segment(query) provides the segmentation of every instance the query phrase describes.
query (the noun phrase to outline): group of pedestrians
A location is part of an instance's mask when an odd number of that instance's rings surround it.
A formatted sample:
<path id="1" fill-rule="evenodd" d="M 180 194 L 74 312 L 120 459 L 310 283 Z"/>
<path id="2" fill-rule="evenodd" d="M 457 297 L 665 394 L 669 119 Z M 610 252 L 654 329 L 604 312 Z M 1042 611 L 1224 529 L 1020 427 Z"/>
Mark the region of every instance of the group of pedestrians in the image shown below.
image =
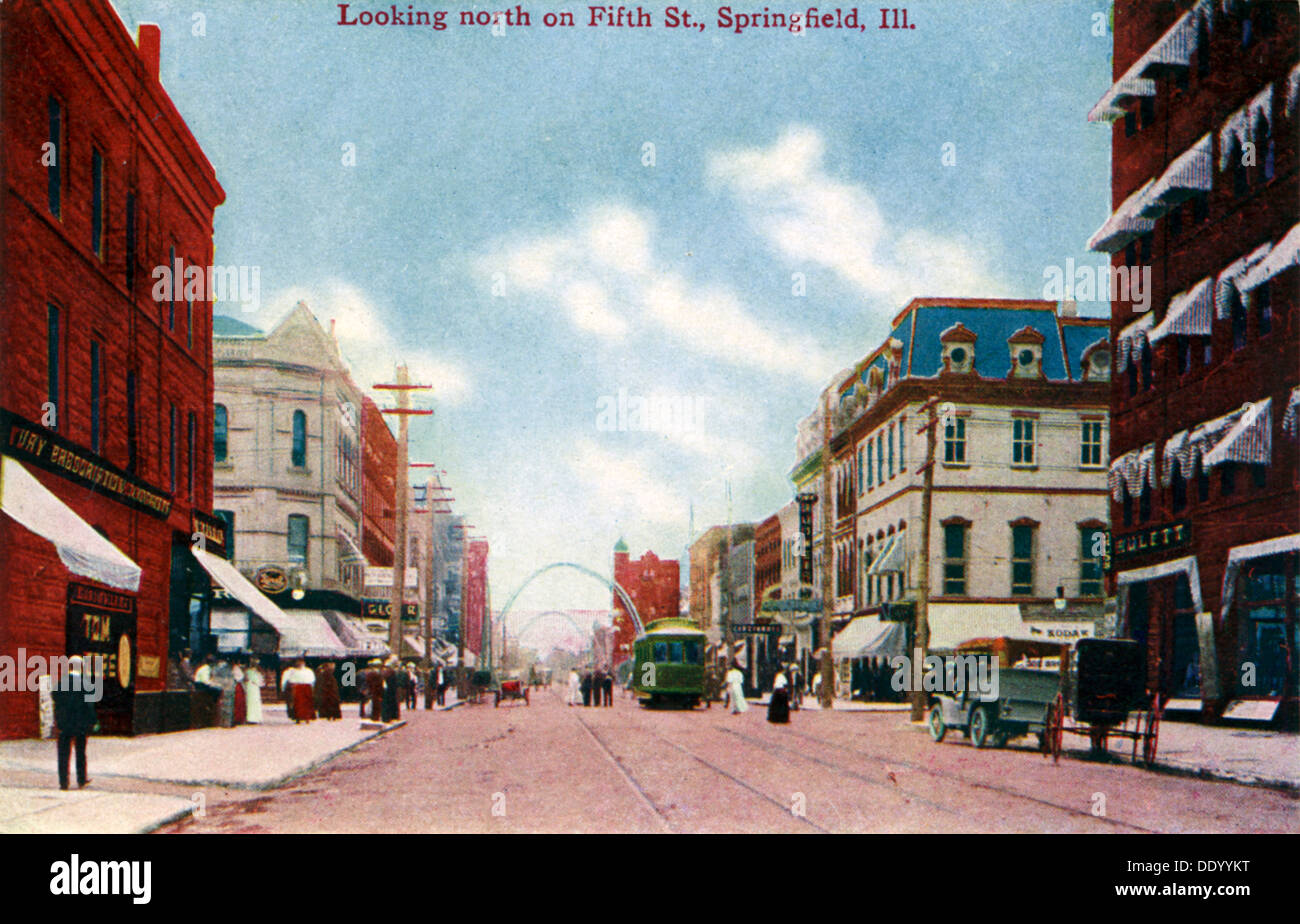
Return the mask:
<path id="1" fill-rule="evenodd" d="M 580 705 L 587 707 L 595 706 L 613 707 L 614 676 L 612 672 L 601 669 L 585 669 L 581 673 L 575 668 L 570 671 L 568 683 L 568 706 Z"/>
<path id="2" fill-rule="evenodd" d="M 333 661 L 322 662 L 314 672 L 306 666 L 305 658 L 298 658 L 281 676 L 281 689 L 284 697 L 287 716 L 297 724 L 312 721 L 317 718 L 332 720 L 342 719 L 341 699 Z"/>
<path id="3" fill-rule="evenodd" d="M 254 660 L 242 659 L 217 659 L 215 655 L 208 654 L 196 669 L 192 669 L 188 650 L 181 659 L 180 670 L 192 689 L 190 727 L 233 727 L 244 724 L 260 724 L 263 720 L 262 688 L 264 676 L 258 663 Z"/>
<path id="4" fill-rule="evenodd" d="M 791 677 L 797 677 L 796 668 L 791 664 L 789 677 L 783 668 L 775 676 L 768 704 L 767 719 L 770 723 L 781 724 L 788 724 L 793 694 L 796 710 L 802 693 L 792 684 Z M 725 698 L 729 702 L 731 714 L 747 712 L 748 706 L 744 692 L 744 672 L 739 663 L 733 660 L 725 678 Z"/>

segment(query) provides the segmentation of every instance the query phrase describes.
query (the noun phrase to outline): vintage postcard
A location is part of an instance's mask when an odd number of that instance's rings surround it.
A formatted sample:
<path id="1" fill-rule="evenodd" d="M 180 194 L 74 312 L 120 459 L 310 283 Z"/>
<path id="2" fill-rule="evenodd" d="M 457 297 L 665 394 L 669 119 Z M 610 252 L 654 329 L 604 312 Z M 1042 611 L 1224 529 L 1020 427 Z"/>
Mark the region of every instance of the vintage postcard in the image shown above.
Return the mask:
<path id="1" fill-rule="evenodd" d="M 1300 5 L 1246 0 L 931 0 L 890 8 L 797 3 L 339 2 L 304 0 L 6 0 L 0 6 L 3 134 L 0 138 L 0 831 L 59 833 L 1255 833 L 1300 831 L 1300 224 Z M 1164 871 L 1137 856 L 1101 873 L 1107 887 L 1250 888 L 1241 856 L 1178 855 Z M 54 895 L 110 889 L 94 862 L 74 857 L 50 873 Z"/>

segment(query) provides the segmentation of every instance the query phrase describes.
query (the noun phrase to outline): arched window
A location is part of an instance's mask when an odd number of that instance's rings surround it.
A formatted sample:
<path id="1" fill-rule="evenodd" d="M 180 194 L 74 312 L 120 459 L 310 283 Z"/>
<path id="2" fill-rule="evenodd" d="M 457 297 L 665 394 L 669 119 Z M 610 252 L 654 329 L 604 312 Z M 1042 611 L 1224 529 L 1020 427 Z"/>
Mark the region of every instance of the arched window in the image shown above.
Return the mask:
<path id="1" fill-rule="evenodd" d="M 291 464 L 295 467 L 306 467 L 306 414 L 301 410 L 295 410 L 292 419 L 292 445 Z"/>
<path id="2" fill-rule="evenodd" d="M 226 462 L 228 453 L 228 412 L 226 406 L 217 403 L 214 408 L 214 440 L 213 445 L 214 463 Z"/>

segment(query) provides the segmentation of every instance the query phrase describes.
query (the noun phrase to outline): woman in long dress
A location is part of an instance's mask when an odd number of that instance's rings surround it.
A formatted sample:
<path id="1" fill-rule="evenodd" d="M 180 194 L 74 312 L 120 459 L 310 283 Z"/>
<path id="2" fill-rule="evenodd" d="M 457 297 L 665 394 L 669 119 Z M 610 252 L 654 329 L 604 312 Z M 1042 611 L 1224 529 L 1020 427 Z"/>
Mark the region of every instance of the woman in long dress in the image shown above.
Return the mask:
<path id="1" fill-rule="evenodd" d="M 744 675 L 738 663 L 733 660 L 731 668 L 726 675 L 726 681 L 731 707 L 731 714 L 746 712 L 748 708 L 743 689 Z"/>
<path id="2" fill-rule="evenodd" d="M 788 681 L 785 674 L 782 670 L 776 675 L 768 706 L 767 721 L 774 723 L 789 723 L 789 698 Z"/>
<path id="3" fill-rule="evenodd" d="M 579 704 L 581 700 L 581 696 L 580 687 L 581 681 L 576 669 L 571 669 L 568 678 L 568 705 L 573 706 Z"/>
<path id="4" fill-rule="evenodd" d="M 222 660 L 212 672 L 213 683 L 219 690 L 219 696 L 217 704 L 217 723 L 220 727 L 227 728 L 234 727 L 234 692 L 235 684 L 233 674 L 229 662 Z"/>
<path id="5" fill-rule="evenodd" d="M 308 722 L 315 718 L 314 691 L 315 675 L 306 667 L 304 658 L 297 658 L 293 667 L 286 671 L 284 689 L 286 697 L 288 713 L 295 723 Z"/>
<path id="6" fill-rule="evenodd" d="M 247 721 L 247 697 L 244 687 L 245 673 L 242 666 L 237 662 L 232 666 L 232 676 L 234 683 L 233 693 L 234 705 L 233 725 L 237 726 L 243 724 Z"/>
<path id="7" fill-rule="evenodd" d="M 340 698 L 333 662 L 324 662 L 316 669 L 315 698 L 316 706 L 321 719 L 342 719 Z"/>
<path id="8" fill-rule="evenodd" d="M 243 685 L 245 694 L 246 706 L 246 720 L 248 724 L 259 724 L 263 721 L 261 688 L 265 678 L 256 662 L 250 664 L 245 672 Z"/>

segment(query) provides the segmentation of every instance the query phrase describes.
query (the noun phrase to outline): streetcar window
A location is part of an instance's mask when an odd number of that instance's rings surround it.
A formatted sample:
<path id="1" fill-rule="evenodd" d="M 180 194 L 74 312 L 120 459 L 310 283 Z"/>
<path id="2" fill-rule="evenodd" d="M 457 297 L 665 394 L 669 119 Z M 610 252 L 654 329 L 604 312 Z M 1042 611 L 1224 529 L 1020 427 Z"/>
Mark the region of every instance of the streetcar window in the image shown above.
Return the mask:
<path id="1" fill-rule="evenodd" d="M 666 642 L 655 642 L 653 646 L 653 660 L 656 662 L 666 662 L 668 659 L 668 646 Z"/>
<path id="2" fill-rule="evenodd" d="M 702 664 L 702 652 L 699 642 L 695 641 L 685 641 L 685 662 L 689 664 Z"/>
<path id="3" fill-rule="evenodd" d="M 682 642 L 678 641 L 669 642 L 669 651 L 670 655 L 669 660 L 673 663 L 682 663 L 683 657 Z"/>

